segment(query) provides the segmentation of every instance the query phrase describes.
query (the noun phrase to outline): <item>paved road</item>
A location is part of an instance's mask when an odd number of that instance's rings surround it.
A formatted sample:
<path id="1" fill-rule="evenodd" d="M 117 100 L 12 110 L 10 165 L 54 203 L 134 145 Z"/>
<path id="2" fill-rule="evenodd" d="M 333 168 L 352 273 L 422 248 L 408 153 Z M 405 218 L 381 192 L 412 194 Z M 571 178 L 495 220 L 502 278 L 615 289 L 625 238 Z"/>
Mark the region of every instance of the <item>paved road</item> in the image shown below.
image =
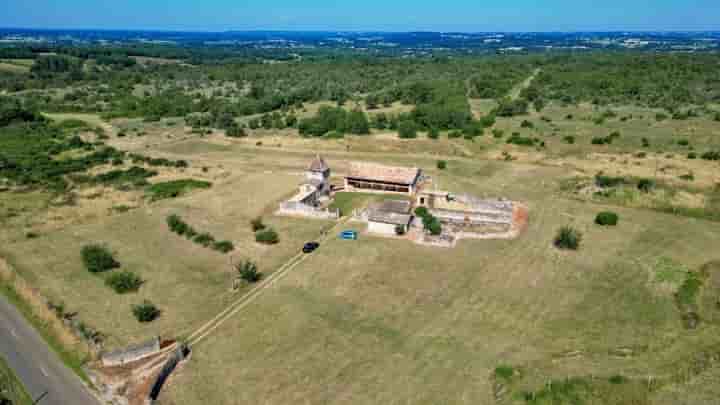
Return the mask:
<path id="1" fill-rule="evenodd" d="M 0 294 L 0 353 L 5 359 L 25 386 L 32 398 L 36 399 L 47 392 L 38 405 L 97 405 L 101 403 L 91 395 L 77 376 L 65 366 L 34 329 L 12 305 Z"/>

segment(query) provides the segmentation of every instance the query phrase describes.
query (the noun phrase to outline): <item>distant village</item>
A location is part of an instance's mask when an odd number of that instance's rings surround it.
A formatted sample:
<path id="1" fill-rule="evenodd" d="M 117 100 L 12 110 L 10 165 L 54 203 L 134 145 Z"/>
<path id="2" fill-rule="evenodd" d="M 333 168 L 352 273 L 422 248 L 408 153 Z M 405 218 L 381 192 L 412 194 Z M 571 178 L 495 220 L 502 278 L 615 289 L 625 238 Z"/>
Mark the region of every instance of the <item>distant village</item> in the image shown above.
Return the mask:
<path id="1" fill-rule="evenodd" d="M 367 224 L 367 235 L 406 239 L 419 244 L 443 247 L 453 247 L 460 239 L 508 239 L 517 237 L 526 226 L 528 219 L 528 209 L 520 203 L 504 199 L 482 199 L 471 195 L 436 189 L 433 179 L 419 168 L 391 166 L 366 162 L 349 162 L 342 184 L 332 184 L 330 167 L 322 156 L 317 155 L 307 167 L 297 193 L 288 200 L 280 203 L 277 215 L 284 215 L 336 220 L 342 216 L 339 210 L 330 208 L 336 193 L 362 193 L 383 195 L 388 197 L 353 211 L 349 220 Z M 440 224 L 436 230 L 428 226 L 428 217 Z"/>

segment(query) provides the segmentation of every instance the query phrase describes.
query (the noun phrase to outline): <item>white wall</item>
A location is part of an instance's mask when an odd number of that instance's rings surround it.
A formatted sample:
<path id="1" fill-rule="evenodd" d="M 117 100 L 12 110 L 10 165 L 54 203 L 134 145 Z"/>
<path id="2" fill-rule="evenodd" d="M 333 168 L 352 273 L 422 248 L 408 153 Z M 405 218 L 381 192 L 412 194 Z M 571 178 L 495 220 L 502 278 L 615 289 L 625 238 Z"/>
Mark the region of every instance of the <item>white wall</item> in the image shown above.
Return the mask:
<path id="1" fill-rule="evenodd" d="M 373 233 L 389 235 L 395 235 L 396 231 L 395 230 L 396 226 L 392 224 L 388 224 L 377 222 L 368 222 L 368 232 Z"/>

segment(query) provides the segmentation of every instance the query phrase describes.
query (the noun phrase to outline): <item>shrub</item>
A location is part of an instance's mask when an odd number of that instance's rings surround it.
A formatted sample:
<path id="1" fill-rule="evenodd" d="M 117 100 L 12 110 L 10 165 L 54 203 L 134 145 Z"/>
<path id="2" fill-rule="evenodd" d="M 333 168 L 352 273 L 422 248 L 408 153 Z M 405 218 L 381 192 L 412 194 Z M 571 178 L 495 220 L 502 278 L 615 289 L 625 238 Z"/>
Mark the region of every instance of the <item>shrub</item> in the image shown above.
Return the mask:
<path id="1" fill-rule="evenodd" d="M 270 228 L 266 228 L 259 231 L 255 233 L 256 242 L 270 245 L 279 243 L 279 237 L 276 231 Z"/>
<path id="2" fill-rule="evenodd" d="M 720 160 L 720 151 L 710 151 L 703 153 L 700 157 L 702 158 L 700 159 L 714 161 Z"/>
<path id="3" fill-rule="evenodd" d="M 561 249 L 570 250 L 576 250 L 579 248 L 582 237 L 581 232 L 569 226 L 566 226 L 559 229 L 556 236 L 554 240 L 554 244 L 557 248 Z"/>
<path id="4" fill-rule="evenodd" d="M 681 139 L 677 141 L 677 144 L 680 146 L 688 146 L 689 144 L 689 140 L 685 139 Z"/>
<path id="5" fill-rule="evenodd" d="M 443 160 L 439 160 L 438 162 L 437 160 L 437 167 L 438 169 L 443 170 L 447 168 L 447 162 Z"/>
<path id="6" fill-rule="evenodd" d="M 605 188 L 614 187 L 625 183 L 626 181 L 624 177 L 618 177 L 608 176 L 600 174 L 595 175 L 595 183 L 597 187 Z"/>
<path id="7" fill-rule="evenodd" d="M 658 121 L 663 121 L 667 119 L 669 117 L 666 114 L 662 113 L 658 113 L 655 115 L 655 119 Z"/>
<path id="8" fill-rule="evenodd" d="M 523 120 L 521 123 L 521 128 L 534 128 L 534 124 L 531 122 L 527 120 Z"/>
<path id="9" fill-rule="evenodd" d="M 215 241 L 214 237 L 211 234 L 207 233 L 201 233 L 195 237 L 193 241 L 198 244 L 203 245 L 201 246 L 207 247 L 211 246 Z"/>
<path id="10" fill-rule="evenodd" d="M 500 129 L 493 129 L 492 131 L 493 137 L 498 138 L 502 138 L 504 135 L 504 131 Z"/>
<path id="11" fill-rule="evenodd" d="M 513 377 L 514 373 L 515 372 L 513 367 L 504 365 L 502 365 L 495 368 L 495 376 L 502 379 L 508 380 Z"/>
<path id="12" fill-rule="evenodd" d="M 455 138 L 459 138 L 463 135 L 461 131 L 457 130 L 453 130 L 448 133 L 448 138 L 452 139 Z"/>
<path id="13" fill-rule="evenodd" d="M 424 207 L 420 206 L 422 207 L 417 207 L 414 212 L 415 212 L 415 215 L 421 218 L 425 218 L 426 216 L 430 215 L 428 209 L 425 207 Z"/>
<path id="14" fill-rule="evenodd" d="M 532 146 L 536 143 L 536 139 L 525 137 L 520 136 L 518 133 L 513 133 L 506 141 L 507 144 L 513 144 L 523 146 Z"/>
<path id="15" fill-rule="evenodd" d="M 428 134 L 428 138 L 435 140 L 439 138 L 439 131 L 437 128 L 433 127 L 429 130 Z"/>
<path id="16" fill-rule="evenodd" d="M 619 218 L 617 214 L 613 212 L 605 211 L 607 212 L 601 212 L 596 216 L 595 223 L 602 226 L 616 226 Z"/>
<path id="17" fill-rule="evenodd" d="M 697 159 L 698 156 L 696 152 L 690 152 L 687 154 L 687 158 L 693 160 L 693 159 Z"/>
<path id="18" fill-rule="evenodd" d="M 142 323 L 146 323 L 151 322 L 159 317 L 161 311 L 153 304 L 150 301 L 146 300 L 140 304 L 132 305 L 132 310 L 133 314 L 138 321 Z"/>
<path id="19" fill-rule="evenodd" d="M 229 241 L 217 241 L 219 242 L 214 242 L 212 245 L 212 249 L 219 252 L 224 253 L 228 253 L 234 250 L 235 248 L 233 243 Z"/>
<path id="20" fill-rule="evenodd" d="M 258 281 L 262 278 L 262 273 L 258 271 L 258 268 L 256 264 L 250 261 L 244 261 L 237 264 L 236 269 L 241 279 L 249 283 L 254 283 Z"/>
<path id="21" fill-rule="evenodd" d="M 623 384 L 627 382 L 627 378 L 621 375 L 613 375 L 607 380 L 612 384 Z"/>
<path id="22" fill-rule="evenodd" d="M 83 246 L 81 253 L 83 262 L 87 270 L 92 273 L 100 273 L 120 267 L 120 263 L 116 261 L 109 249 L 102 245 L 95 244 L 91 245 Z"/>
<path id="23" fill-rule="evenodd" d="M 116 293 L 123 294 L 137 291 L 143 283 L 143 280 L 133 272 L 125 271 L 124 272 L 112 273 L 105 280 L 105 284 L 113 289 Z"/>
<path id="24" fill-rule="evenodd" d="M 406 231 L 405 227 L 402 225 L 397 225 L 395 228 L 395 232 L 397 236 L 401 236 L 405 235 Z"/>
<path id="25" fill-rule="evenodd" d="M 265 223 L 264 225 L 262 217 L 257 217 L 250 221 L 253 232 L 257 232 L 258 231 L 266 228 Z"/>
<path id="26" fill-rule="evenodd" d="M 568 135 L 563 138 L 566 143 L 569 144 L 574 144 L 575 142 L 575 137 L 571 135 Z"/>
<path id="27" fill-rule="evenodd" d="M 403 121 L 398 124 L 398 129 L 399 137 L 403 139 L 411 139 L 417 137 L 417 126 L 414 121 L 406 120 L 408 121 Z"/>
<path id="28" fill-rule="evenodd" d="M 649 179 L 642 179 L 638 182 L 637 188 L 641 191 L 647 193 L 651 191 L 655 186 L 655 182 L 653 180 Z"/>
<path id="29" fill-rule="evenodd" d="M 646 148 L 650 147 L 650 143 L 648 139 L 648 138 L 643 137 L 641 141 L 642 143 L 642 147 Z"/>
<path id="30" fill-rule="evenodd" d="M 178 197 L 193 189 L 207 189 L 213 185 L 209 182 L 189 179 L 187 180 L 177 180 L 161 183 L 157 183 L 151 186 L 146 190 L 152 202 L 159 200 Z"/>
<path id="31" fill-rule="evenodd" d="M 431 235 L 441 235 L 442 233 L 442 226 L 440 222 L 434 217 L 432 215 L 425 225 L 425 229 L 430 232 Z"/>

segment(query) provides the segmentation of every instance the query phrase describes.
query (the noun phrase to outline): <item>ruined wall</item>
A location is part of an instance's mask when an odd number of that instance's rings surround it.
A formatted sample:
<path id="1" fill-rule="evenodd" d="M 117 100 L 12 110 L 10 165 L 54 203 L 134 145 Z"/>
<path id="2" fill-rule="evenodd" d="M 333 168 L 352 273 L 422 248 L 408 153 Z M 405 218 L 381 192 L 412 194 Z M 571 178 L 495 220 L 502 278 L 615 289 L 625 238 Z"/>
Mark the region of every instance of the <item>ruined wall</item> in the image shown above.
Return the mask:
<path id="1" fill-rule="evenodd" d="M 300 216 L 312 218 L 336 220 L 336 219 L 340 218 L 340 214 L 339 210 L 321 209 L 297 202 L 288 201 L 280 203 L 277 214 L 282 215 Z"/>
<path id="2" fill-rule="evenodd" d="M 156 337 L 148 341 L 123 349 L 110 352 L 102 355 L 101 359 L 104 366 L 116 366 L 136 361 L 147 357 L 157 353 L 160 351 L 160 337 Z"/>

